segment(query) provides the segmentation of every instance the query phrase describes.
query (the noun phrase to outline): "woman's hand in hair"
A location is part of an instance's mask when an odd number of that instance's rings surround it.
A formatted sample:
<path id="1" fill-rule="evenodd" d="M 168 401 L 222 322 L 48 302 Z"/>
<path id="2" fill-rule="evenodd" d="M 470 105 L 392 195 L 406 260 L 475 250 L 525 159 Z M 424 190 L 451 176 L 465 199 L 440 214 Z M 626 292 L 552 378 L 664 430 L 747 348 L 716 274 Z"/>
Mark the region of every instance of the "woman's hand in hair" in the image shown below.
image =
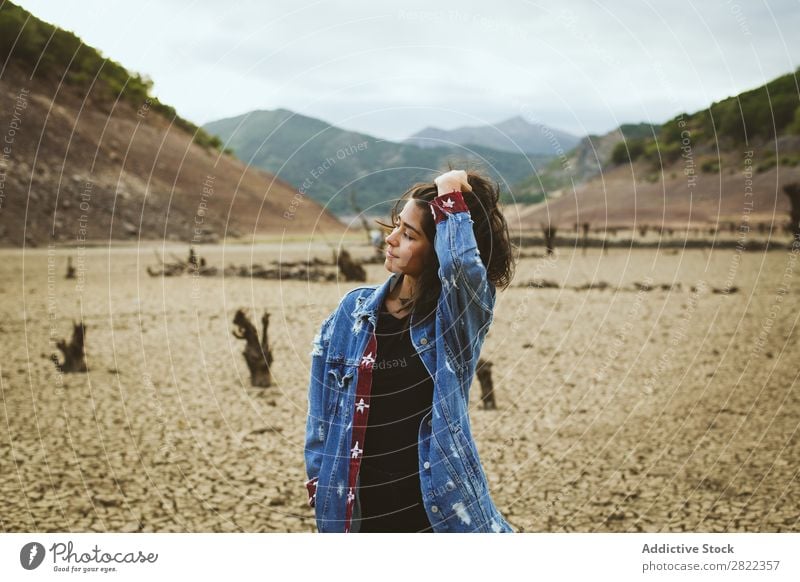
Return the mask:
<path id="1" fill-rule="evenodd" d="M 466 172 L 462 170 L 452 170 L 438 176 L 434 181 L 437 187 L 438 194 L 448 194 L 455 191 L 466 192 L 471 192 L 472 189 L 468 182 L 468 177 Z"/>

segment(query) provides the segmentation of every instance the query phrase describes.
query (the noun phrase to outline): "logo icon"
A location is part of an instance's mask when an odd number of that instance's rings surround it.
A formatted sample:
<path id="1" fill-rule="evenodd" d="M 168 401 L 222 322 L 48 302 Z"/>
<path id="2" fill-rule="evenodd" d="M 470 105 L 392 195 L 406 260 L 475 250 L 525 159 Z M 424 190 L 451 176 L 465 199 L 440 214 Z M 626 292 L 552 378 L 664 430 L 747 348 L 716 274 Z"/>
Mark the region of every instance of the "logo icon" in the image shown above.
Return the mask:
<path id="1" fill-rule="evenodd" d="M 45 549 L 43 545 L 37 542 L 30 542 L 23 546 L 20 552 L 20 562 L 23 568 L 27 570 L 32 570 L 37 568 L 43 562 L 45 555 Z"/>

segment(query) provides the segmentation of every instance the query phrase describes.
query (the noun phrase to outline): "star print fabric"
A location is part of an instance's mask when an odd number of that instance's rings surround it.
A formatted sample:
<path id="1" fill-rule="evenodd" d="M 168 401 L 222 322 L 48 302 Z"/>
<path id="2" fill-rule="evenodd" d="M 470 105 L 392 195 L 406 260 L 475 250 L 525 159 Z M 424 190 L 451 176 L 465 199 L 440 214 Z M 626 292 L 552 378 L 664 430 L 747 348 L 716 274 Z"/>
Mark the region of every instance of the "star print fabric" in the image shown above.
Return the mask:
<path id="1" fill-rule="evenodd" d="M 469 210 L 464 200 L 462 192 L 450 192 L 452 193 L 438 195 L 431 203 L 430 207 L 436 224 L 437 224 L 446 218 L 448 214 Z"/>
<path id="2" fill-rule="evenodd" d="M 360 363 L 353 416 L 352 427 L 348 484 L 348 491 L 345 514 L 345 533 L 349 533 L 350 529 L 355 501 L 355 491 L 362 458 L 364 440 L 370 408 L 370 396 L 373 370 L 377 351 L 377 340 L 374 332 L 370 337 Z"/>

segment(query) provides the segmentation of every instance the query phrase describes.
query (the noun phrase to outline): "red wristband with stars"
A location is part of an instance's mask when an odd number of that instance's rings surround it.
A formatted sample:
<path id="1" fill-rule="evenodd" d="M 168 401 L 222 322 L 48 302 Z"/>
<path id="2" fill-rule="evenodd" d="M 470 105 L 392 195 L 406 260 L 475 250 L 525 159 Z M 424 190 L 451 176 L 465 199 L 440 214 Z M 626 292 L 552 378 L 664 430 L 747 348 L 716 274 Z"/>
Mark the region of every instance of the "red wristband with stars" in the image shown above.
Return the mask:
<path id="1" fill-rule="evenodd" d="M 431 210 L 436 224 L 445 219 L 448 214 L 465 211 L 469 210 L 463 198 L 463 194 L 459 191 L 455 191 L 448 194 L 439 194 L 431 203 Z"/>

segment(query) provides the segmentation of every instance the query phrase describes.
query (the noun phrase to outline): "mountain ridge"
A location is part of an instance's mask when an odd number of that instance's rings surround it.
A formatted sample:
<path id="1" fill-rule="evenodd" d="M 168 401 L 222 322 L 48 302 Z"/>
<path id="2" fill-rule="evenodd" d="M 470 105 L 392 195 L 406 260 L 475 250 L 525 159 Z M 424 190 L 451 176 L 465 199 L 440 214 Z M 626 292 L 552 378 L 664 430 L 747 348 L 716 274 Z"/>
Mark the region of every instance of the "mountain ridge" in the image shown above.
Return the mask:
<path id="1" fill-rule="evenodd" d="M 429 126 L 415 133 L 402 142 L 423 147 L 433 147 L 437 144 L 444 143 L 465 145 L 476 144 L 501 151 L 543 156 L 557 156 L 559 150 L 570 151 L 581 139 L 567 132 L 539 124 L 529 123 L 522 115 L 516 115 L 493 124 L 464 126 L 449 130 Z"/>
<path id="2" fill-rule="evenodd" d="M 337 127 L 320 119 L 278 109 L 274 110 L 257 110 L 204 124 L 202 128 L 217 137 L 242 160 L 279 176 L 339 215 L 353 212 L 351 196 L 356 195 L 356 205 L 370 215 L 385 217 L 394 201 L 413 183 L 432 180 L 437 172 L 447 169 L 448 165 L 481 169 L 509 186 L 529 175 L 534 165 L 545 162 L 549 157 L 508 153 L 478 145 L 453 145 L 449 147 L 423 148 L 402 142 L 397 142 Z"/>

